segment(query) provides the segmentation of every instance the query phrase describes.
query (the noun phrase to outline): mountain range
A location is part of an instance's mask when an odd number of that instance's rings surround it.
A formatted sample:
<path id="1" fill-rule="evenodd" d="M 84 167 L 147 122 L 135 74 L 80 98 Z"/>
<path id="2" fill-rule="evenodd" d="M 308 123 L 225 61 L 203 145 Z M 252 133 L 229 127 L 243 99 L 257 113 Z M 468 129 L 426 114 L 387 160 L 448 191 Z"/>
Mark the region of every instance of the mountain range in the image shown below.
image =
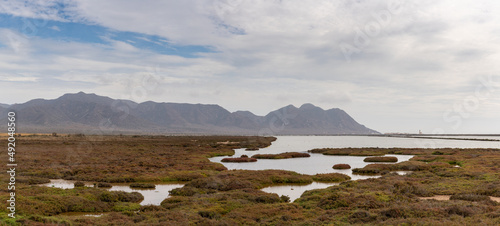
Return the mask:
<path id="1" fill-rule="evenodd" d="M 358 123 L 343 110 L 336 108 L 325 110 L 311 104 L 304 104 L 298 108 L 291 105 L 273 111 L 264 116 L 258 116 L 248 111 L 242 111 L 230 112 L 218 105 L 174 103 L 159 103 L 150 101 L 141 103 L 137 103 L 129 100 L 120 100 L 94 94 L 80 92 L 75 94 L 66 94 L 54 100 L 36 99 L 20 104 L 8 105 L 0 104 L 0 123 L 6 126 L 8 110 L 16 112 L 17 130 L 21 133 L 49 133 L 53 132 L 64 133 L 111 134 L 123 133 L 128 134 L 225 134 L 248 135 L 324 135 L 347 134 L 379 134 L 374 130 L 370 129 Z"/>

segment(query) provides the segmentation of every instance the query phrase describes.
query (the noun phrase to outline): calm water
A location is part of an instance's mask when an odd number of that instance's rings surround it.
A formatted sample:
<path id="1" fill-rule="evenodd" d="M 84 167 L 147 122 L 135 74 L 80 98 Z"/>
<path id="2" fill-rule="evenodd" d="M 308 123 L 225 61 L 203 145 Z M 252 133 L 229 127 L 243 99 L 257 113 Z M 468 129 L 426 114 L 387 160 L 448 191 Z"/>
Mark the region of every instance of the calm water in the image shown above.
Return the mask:
<path id="1" fill-rule="evenodd" d="M 361 168 L 371 163 L 363 162 L 366 156 L 328 156 L 321 154 L 316 154 L 310 153 L 311 157 L 305 158 L 277 159 L 260 159 L 256 162 L 240 163 L 222 163 L 220 160 L 227 157 L 215 157 L 210 159 L 211 161 L 218 162 L 223 164 L 227 168 L 231 170 L 234 169 L 257 170 L 274 169 L 278 169 L 292 171 L 304 174 L 312 175 L 320 173 L 340 173 L 349 175 L 353 180 L 371 178 L 371 176 L 352 175 L 352 169 L 342 170 L 333 169 L 332 166 L 336 164 L 349 164 L 353 168 Z M 388 156 L 394 156 L 398 158 L 398 162 L 406 161 L 413 157 L 412 155 L 385 155 Z M 255 153 L 249 153 L 243 149 L 237 149 L 235 156 L 241 156 L 242 154 L 253 155 Z"/>
<path id="2" fill-rule="evenodd" d="M 305 185 L 288 185 L 272 186 L 261 189 L 262 191 L 270 193 L 275 193 L 279 195 L 279 196 L 284 195 L 290 197 L 290 202 L 292 202 L 300 197 L 304 192 L 308 190 L 319 189 L 323 189 L 332 186 L 340 184 L 338 183 L 327 183 L 313 182 L 313 183 Z"/>
<path id="3" fill-rule="evenodd" d="M 456 140 L 429 139 L 407 138 L 383 137 L 357 136 L 277 136 L 278 139 L 269 147 L 260 150 L 259 152 L 263 153 L 267 152 L 272 153 L 277 153 L 295 151 L 306 151 L 315 148 L 333 148 L 356 147 L 374 147 L 389 148 L 393 147 L 408 148 L 427 148 L 431 146 L 435 148 L 444 148 L 448 147 L 455 148 L 500 148 L 500 142 L 482 141 Z M 477 137 L 461 137 L 464 138 L 479 138 L 496 139 L 500 140 L 500 136 L 491 136 L 485 137 L 479 136 Z"/>
<path id="4" fill-rule="evenodd" d="M 385 137 L 351 136 L 278 136 L 276 141 L 269 147 L 261 149 L 257 151 L 246 151 L 243 149 L 236 149 L 234 157 L 238 157 L 244 154 L 250 156 L 256 154 L 276 154 L 286 152 L 304 152 L 316 148 L 339 148 L 352 147 L 411 148 L 500 148 L 500 142 L 484 141 L 451 140 L 433 139 L 403 138 Z M 209 160 L 223 164 L 226 168 L 231 169 L 261 170 L 268 169 L 280 169 L 294 171 L 299 173 L 313 175 L 319 173 L 330 173 L 335 172 L 349 175 L 354 180 L 372 178 L 378 176 L 367 176 L 353 175 L 351 170 L 338 170 L 332 169 L 332 165 L 343 163 L 351 165 L 351 168 L 361 168 L 368 164 L 362 161 L 366 157 L 348 156 L 327 156 L 320 154 L 315 154 L 311 153 L 311 157 L 307 158 L 299 158 L 274 160 L 260 159 L 256 162 L 244 163 L 224 163 L 220 162 L 224 157 L 214 157 Z M 292 201 L 300 197 L 303 192 L 307 190 L 324 188 L 335 185 L 334 183 L 323 183 L 316 182 L 306 185 L 294 185 L 272 186 L 261 189 L 266 192 L 275 193 L 289 196 Z M 386 155 L 398 157 L 398 162 L 407 161 L 413 156 L 409 155 Z M 488 139 L 500 139 L 500 137 L 488 137 Z"/>
<path id="5" fill-rule="evenodd" d="M 139 192 L 144 196 L 144 200 L 139 204 L 144 205 L 159 205 L 164 199 L 169 197 L 169 191 L 178 188 L 185 186 L 182 184 L 157 184 L 155 189 L 133 189 L 128 186 L 130 185 L 117 184 L 113 184 L 113 188 L 101 188 L 111 191 Z M 68 189 L 74 188 L 74 181 L 59 179 L 55 179 L 50 182 L 41 186 L 54 187 Z M 93 187 L 93 183 L 86 182 L 86 186 Z"/>
<path id="6" fill-rule="evenodd" d="M 332 186 L 340 184 L 338 183 L 329 183 L 317 182 L 313 182 L 313 183 L 305 185 L 299 185 L 295 184 L 283 185 L 271 186 L 261 189 L 262 191 L 270 193 L 275 193 L 279 195 L 280 196 L 285 195 L 289 197 L 290 197 L 290 202 L 292 202 L 299 198 L 304 192 L 308 190 L 319 189 L 323 189 Z M 373 178 L 381 177 L 379 176 L 367 176 L 362 178 L 356 177 L 352 180 L 362 179 Z M 410 173 L 412 172 L 404 171 L 397 171 L 394 173 L 397 173 L 401 175 L 405 175 Z"/>
<path id="7" fill-rule="evenodd" d="M 236 149 L 234 157 L 238 157 L 244 154 L 250 156 L 256 154 L 276 154 L 286 152 L 304 152 L 316 148 L 334 148 L 357 147 L 373 147 L 390 148 L 394 147 L 409 148 L 443 148 L 447 147 L 458 148 L 500 148 L 500 142 L 486 141 L 453 140 L 433 139 L 404 138 L 384 137 L 356 136 L 278 136 L 276 141 L 269 147 L 261 149 L 257 151 L 246 151 L 243 149 Z M 224 163 L 220 162 L 224 157 L 214 157 L 209 160 L 221 163 L 229 169 L 243 169 L 252 170 L 275 169 L 280 169 L 293 171 L 304 174 L 328 173 L 335 172 L 344 173 L 356 179 L 364 179 L 361 177 L 352 175 L 350 170 L 345 171 L 341 170 L 335 170 L 331 168 L 334 164 L 343 163 L 350 164 L 352 168 L 357 168 L 364 167 L 367 163 L 362 162 L 365 157 L 339 156 L 327 156 L 320 154 L 311 154 L 310 158 L 300 158 L 276 160 L 272 160 L 260 159 L 256 162 L 246 163 Z M 395 155 L 400 161 L 406 161 L 412 157 L 407 155 Z"/>

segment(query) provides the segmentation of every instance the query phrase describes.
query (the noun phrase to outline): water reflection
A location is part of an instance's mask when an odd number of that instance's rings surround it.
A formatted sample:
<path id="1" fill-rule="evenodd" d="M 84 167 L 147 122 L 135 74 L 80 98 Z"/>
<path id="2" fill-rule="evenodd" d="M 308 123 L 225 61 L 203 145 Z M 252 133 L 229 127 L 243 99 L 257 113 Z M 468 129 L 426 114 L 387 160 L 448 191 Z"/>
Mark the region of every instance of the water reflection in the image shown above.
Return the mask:
<path id="1" fill-rule="evenodd" d="M 407 138 L 373 137 L 359 136 L 278 136 L 276 141 L 269 147 L 261 149 L 257 151 L 247 151 L 244 149 L 236 149 L 234 157 L 238 157 L 242 155 L 267 154 L 277 154 L 287 152 L 304 152 L 316 148 L 335 148 L 358 147 L 373 147 L 390 148 L 394 147 L 417 148 L 421 144 L 416 141 L 421 139 Z M 380 176 L 371 176 L 357 175 L 352 173 L 352 169 L 356 168 L 362 168 L 370 163 L 364 162 L 365 156 L 329 156 L 320 154 L 310 153 L 310 158 L 276 159 L 260 159 L 256 162 L 240 163 L 222 162 L 220 161 L 228 156 L 220 156 L 209 159 L 213 162 L 217 162 L 222 164 L 229 169 L 261 170 L 272 169 L 277 169 L 293 171 L 303 174 L 313 175 L 320 173 L 340 173 L 348 175 L 354 180 L 373 178 Z M 291 202 L 300 197 L 304 191 L 314 189 L 321 189 L 338 184 L 330 183 L 313 182 L 312 184 L 302 185 L 290 185 L 274 186 L 263 188 L 262 191 L 290 196 Z M 467 141 L 445 140 L 440 140 L 435 143 L 444 147 L 468 147 Z M 385 155 L 397 157 L 399 162 L 407 161 L 413 157 L 412 155 Z M 351 169 L 343 170 L 336 170 L 331 167 L 336 164 L 349 164 Z M 396 172 L 401 175 L 409 173 L 405 171 Z M 499 145 L 490 143 L 485 143 L 485 145 Z M 476 141 L 474 145 L 481 143 Z"/>
<path id="2" fill-rule="evenodd" d="M 91 214 L 87 212 L 65 212 L 67 213 L 62 213 L 58 215 L 61 216 L 74 216 L 81 217 L 79 216 L 90 217 L 97 217 L 95 218 L 101 217 L 105 215 L 105 213 L 93 213 Z"/>
<path id="3" fill-rule="evenodd" d="M 378 147 L 383 148 L 427 148 L 431 147 L 438 148 L 443 148 L 447 147 L 454 148 L 500 148 L 500 142 L 481 141 L 454 140 L 406 138 L 384 137 L 356 136 L 277 136 L 278 139 L 270 146 L 256 151 L 246 151 L 243 149 L 236 149 L 234 157 L 238 157 L 244 154 L 250 156 L 254 154 L 277 154 L 287 152 L 304 152 L 316 148 Z M 352 168 L 359 168 L 363 167 L 367 164 L 362 161 L 365 157 L 339 156 L 325 156 L 321 154 L 311 154 L 311 158 L 304 158 L 273 160 L 260 159 L 256 162 L 246 163 L 221 163 L 229 169 L 242 169 L 253 170 L 278 169 L 289 170 L 304 174 L 329 173 L 334 172 L 345 173 L 352 177 L 350 171 L 346 172 L 330 169 L 334 164 L 343 163 L 350 164 Z M 398 157 L 399 162 L 408 160 L 412 156 L 406 155 L 387 155 Z M 209 159 L 214 162 L 217 162 L 226 157 L 216 157 Z"/>
<path id="4" fill-rule="evenodd" d="M 156 184 L 156 189 L 142 189 L 130 188 L 129 185 L 119 184 L 113 184 L 113 188 L 101 188 L 111 191 L 137 192 L 141 193 L 144 197 L 144 200 L 139 204 L 144 205 L 159 205 L 165 199 L 169 197 L 169 191 L 174 190 L 172 189 L 183 187 L 185 184 L 181 184 L 175 183 L 177 184 Z M 41 184 L 41 186 L 54 187 L 66 189 L 70 189 L 74 188 L 74 181 L 70 180 L 57 179 L 53 179 L 50 183 L 45 184 Z M 93 182 L 84 182 L 86 187 L 93 187 Z"/>
<path id="5" fill-rule="evenodd" d="M 290 202 L 292 202 L 300 197 L 305 191 L 315 189 L 323 189 L 332 186 L 340 184 L 338 183 L 329 183 L 313 182 L 313 183 L 305 185 L 288 185 L 272 186 L 261 189 L 262 191 L 270 193 L 275 193 L 279 195 L 280 196 L 284 195 L 290 197 Z"/>
<path id="6" fill-rule="evenodd" d="M 230 169 L 260 170 L 275 169 L 294 171 L 298 173 L 312 175 L 320 173 L 340 173 L 348 175 L 353 179 L 365 179 L 369 177 L 352 174 L 352 170 L 353 168 L 362 168 L 371 163 L 363 162 L 366 157 L 356 156 L 327 156 L 327 155 L 311 153 L 309 158 L 276 159 L 260 159 L 256 162 L 241 163 L 221 162 L 222 159 L 228 156 L 210 158 L 210 161 L 222 163 L 226 168 Z M 412 155 L 384 155 L 387 156 L 393 156 L 398 158 L 398 162 L 407 161 L 414 156 Z M 350 165 L 352 169 L 341 170 L 333 169 L 332 166 L 336 164 L 348 164 Z M 239 157 L 244 154 L 250 154 L 243 149 L 235 149 L 235 156 Z M 267 154 L 265 151 L 259 153 Z"/>
<path id="7" fill-rule="evenodd" d="M 335 186 L 340 183 L 328 183 L 318 182 L 314 182 L 306 185 L 299 184 L 289 185 L 279 185 L 266 187 L 260 190 L 265 192 L 278 194 L 280 196 L 284 195 L 290 197 L 290 202 L 292 202 L 300 197 L 304 192 L 308 190 L 319 189 L 323 189 L 331 186 Z M 377 178 L 381 176 L 376 175 L 374 176 L 355 176 L 353 180 L 365 179 L 372 178 Z M 412 173 L 412 171 L 395 171 L 391 172 L 400 175 L 406 175 Z"/>

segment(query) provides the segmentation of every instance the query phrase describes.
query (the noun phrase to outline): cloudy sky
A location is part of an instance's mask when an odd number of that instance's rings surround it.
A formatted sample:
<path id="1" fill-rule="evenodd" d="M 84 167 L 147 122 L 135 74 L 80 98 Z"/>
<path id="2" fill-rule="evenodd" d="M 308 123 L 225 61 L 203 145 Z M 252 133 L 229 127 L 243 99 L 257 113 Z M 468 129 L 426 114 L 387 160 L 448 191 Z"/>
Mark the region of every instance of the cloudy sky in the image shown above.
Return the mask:
<path id="1" fill-rule="evenodd" d="M 325 109 L 341 108 L 367 127 L 383 132 L 468 133 L 500 133 L 500 1 L 370 1 L 332 0 L 326 1 L 280 0 L 153 1 L 93 0 L 46 0 L 24 1 L 2 0 L 0 6 L 0 103 L 11 104 L 24 102 L 35 98 L 54 99 L 66 93 L 86 92 L 139 102 L 148 101 L 217 104 L 231 111 L 248 110 L 260 116 L 291 103 L 297 107 L 305 103 L 311 103 Z"/>

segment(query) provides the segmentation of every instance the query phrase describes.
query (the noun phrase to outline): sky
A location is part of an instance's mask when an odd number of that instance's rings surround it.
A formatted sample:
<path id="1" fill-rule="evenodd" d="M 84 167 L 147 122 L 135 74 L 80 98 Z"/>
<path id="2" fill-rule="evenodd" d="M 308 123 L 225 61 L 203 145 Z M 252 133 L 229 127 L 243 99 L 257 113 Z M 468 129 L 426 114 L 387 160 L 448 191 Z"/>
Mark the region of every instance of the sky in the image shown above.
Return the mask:
<path id="1" fill-rule="evenodd" d="M 430 133 L 500 133 L 500 1 L 439 1 L 421 0 L 417 1 L 287 0 L 216 0 L 212 1 L 190 0 L 177 1 L 129 0 L 39 0 L 27 1 L 1 0 L 0 8 L 0 103 L 11 104 L 22 103 L 35 98 L 54 99 L 66 93 L 84 92 L 139 102 L 149 101 L 187 103 L 218 104 L 230 111 L 247 110 L 261 116 L 292 103 L 298 107 L 305 103 L 311 103 L 324 109 L 337 108 L 343 109 L 361 124 L 381 132 Z"/>

